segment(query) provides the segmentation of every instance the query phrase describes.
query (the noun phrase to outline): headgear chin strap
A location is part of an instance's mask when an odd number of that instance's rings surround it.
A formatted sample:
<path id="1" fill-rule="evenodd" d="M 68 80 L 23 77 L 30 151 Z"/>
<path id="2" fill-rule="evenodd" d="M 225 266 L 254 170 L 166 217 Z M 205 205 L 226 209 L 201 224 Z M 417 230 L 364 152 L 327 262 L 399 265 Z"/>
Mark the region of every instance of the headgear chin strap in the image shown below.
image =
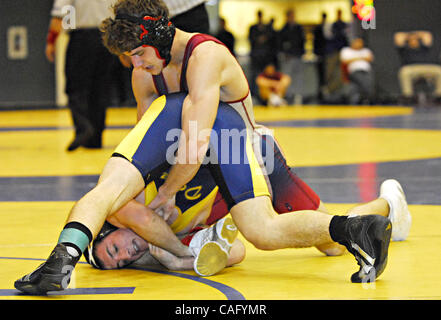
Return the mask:
<path id="1" fill-rule="evenodd" d="M 154 48 L 159 58 L 164 60 L 164 68 L 170 62 L 171 58 L 171 53 L 170 53 L 174 37 L 176 31 L 174 25 L 166 18 L 161 16 L 159 17 L 153 17 L 146 15 L 142 17 L 137 17 L 126 14 L 117 14 L 115 18 L 116 19 L 128 20 L 139 25 L 143 31 L 140 36 L 141 44 L 144 46 L 150 46 Z"/>

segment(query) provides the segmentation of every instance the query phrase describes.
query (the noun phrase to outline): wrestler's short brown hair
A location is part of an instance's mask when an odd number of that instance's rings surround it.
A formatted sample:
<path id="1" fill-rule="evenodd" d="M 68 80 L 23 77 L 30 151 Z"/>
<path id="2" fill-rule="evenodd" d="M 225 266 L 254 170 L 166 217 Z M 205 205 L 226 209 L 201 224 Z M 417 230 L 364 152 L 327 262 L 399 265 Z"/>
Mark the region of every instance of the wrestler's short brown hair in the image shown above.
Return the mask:
<path id="1" fill-rule="evenodd" d="M 120 55 L 141 45 L 140 36 L 143 30 L 136 23 L 123 19 L 117 19 L 107 18 L 101 23 L 100 30 L 102 34 L 103 43 L 110 52 L 116 55 Z M 146 16 L 157 17 L 161 16 L 168 19 L 169 13 L 168 8 L 162 0 L 118 0 L 112 7 L 115 16 L 119 14 L 132 15 L 130 16 L 141 17 Z"/>

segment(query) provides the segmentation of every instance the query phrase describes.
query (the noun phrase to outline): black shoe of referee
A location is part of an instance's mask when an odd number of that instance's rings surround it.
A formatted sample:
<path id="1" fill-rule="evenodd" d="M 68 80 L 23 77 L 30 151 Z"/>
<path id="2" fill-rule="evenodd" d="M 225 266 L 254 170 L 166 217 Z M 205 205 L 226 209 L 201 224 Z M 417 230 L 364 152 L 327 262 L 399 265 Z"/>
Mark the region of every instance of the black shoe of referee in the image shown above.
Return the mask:
<path id="1" fill-rule="evenodd" d="M 388 218 L 378 215 L 364 215 L 360 216 L 355 216 L 341 217 L 338 229 L 338 235 L 333 237 L 335 241 L 345 246 L 351 254 L 355 257 L 360 268 L 358 272 L 354 273 L 351 277 L 351 281 L 355 283 L 365 283 L 374 282 L 379 277 L 386 267 L 388 258 L 388 250 L 391 238 L 392 226 Z"/>
<path id="2" fill-rule="evenodd" d="M 50 291 L 60 291 L 66 289 L 70 281 L 70 278 L 76 264 L 82 255 L 74 257 L 68 253 L 65 245 L 61 244 L 57 244 L 47 260 L 31 273 L 14 282 L 14 287 L 18 290 L 30 295 L 43 295 Z"/>

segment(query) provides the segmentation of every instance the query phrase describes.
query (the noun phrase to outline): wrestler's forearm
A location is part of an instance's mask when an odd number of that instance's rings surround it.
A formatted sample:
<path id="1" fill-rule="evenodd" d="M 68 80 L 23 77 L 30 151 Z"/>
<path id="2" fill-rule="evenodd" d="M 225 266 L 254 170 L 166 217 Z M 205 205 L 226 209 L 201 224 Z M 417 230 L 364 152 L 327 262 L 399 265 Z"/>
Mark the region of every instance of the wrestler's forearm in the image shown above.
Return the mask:
<path id="1" fill-rule="evenodd" d="M 201 164 L 174 164 L 170 170 L 166 180 L 162 186 L 158 190 L 156 197 L 152 200 L 148 206 L 151 209 L 156 210 L 160 209 L 165 206 L 169 200 L 173 198 L 180 189 L 189 182 L 196 174 Z"/>
<path id="2" fill-rule="evenodd" d="M 166 262 L 162 262 L 153 257 L 150 253 L 146 253 L 146 254 L 136 261 L 128 266 L 128 268 L 131 268 L 145 270 L 158 267 L 165 268 L 172 271 L 176 271 L 193 270 L 194 257 L 184 257 L 180 258 L 178 257 L 173 261 Z"/>
<path id="3" fill-rule="evenodd" d="M 219 101 L 219 80 L 215 77 L 210 77 L 206 75 L 207 71 L 203 69 L 199 70 L 193 64 L 193 73 L 189 73 L 188 85 L 190 89 L 188 94 L 184 100 L 182 110 L 182 132 L 180 137 L 176 160 L 176 164 L 173 165 L 162 188 L 167 197 L 173 196 L 177 192 L 195 176 L 201 165 L 207 152 L 214 123 L 216 118 Z M 199 73 L 200 77 L 194 75 Z"/>
<path id="4" fill-rule="evenodd" d="M 204 109 L 200 106 L 200 102 L 196 103 L 192 102 L 191 98 L 187 96 L 184 102 L 182 114 L 182 132 L 180 137 L 176 160 L 176 163 L 172 166 L 165 182 L 160 189 L 166 197 L 170 197 L 175 194 L 194 177 L 199 169 L 208 149 L 211 131 L 217 111 L 217 107 L 218 101 L 216 101 L 215 106 L 211 112 L 197 110 Z M 208 101 L 205 105 L 210 105 Z M 210 114 L 214 112 L 214 116 Z"/>
<path id="5" fill-rule="evenodd" d="M 162 248 L 149 244 L 149 254 L 157 260 L 161 265 L 170 270 L 193 270 L 194 257 L 178 257 L 167 251 Z"/>
<path id="6" fill-rule="evenodd" d="M 169 225 L 159 216 L 155 212 L 138 201 L 132 200 L 123 207 L 112 216 L 108 218 L 109 222 L 122 227 L 129 228 L 141 237 L 148 242 L 167 250 L 178 256 L 184 256 L 191 255 L 188 249 L 188 247 L 183 245 L 173 232 Z"/>
<path id="7" fill-rule="evenodd" d="M 147 241 L 170 252 L 179 257 L 187 256 L 191 256 L 191 252 L 189 250 L 187 246 L 183 245 L 181 241 L 177 238 L 168 224 L 159 216 L 155 213 L 153 211 L 148 224 L 136 225 L 131 227 L 132 230 Z"/>
<path id="8" fill-rule="evenodd" d="M 162 256 L 154 255 L 157 260 L 165 267 L 170 270 L 180 271 L 181 270 L 193 270 L 194 266 L 194 257 L 175 257 L 170 254 L 166 254 L 164 251 Z M 245 247 L 240 240 L 236 239 L 231 249 L 226 266 L 231 266 L 239 263 L 243 261 L 245 257 Z"/>
<path id="9" fill-rule="evenodd" d="M 194 266 L 193 267 L 195 257 L 181 257 L 177 259 L 174 264 L 169 265 L 167 268 L 170 270 L 180 271 L 181 270 L 193 270 Z"/>
<path id="10" fill-rule="evenodd" d="M 191 181 L 191 180 L 196 174 L 200 167 L 199 163 L 194 164 L 176 164 L 171 168 L 169 173 L 165 182 L 158 190 L 163 193 L 167 196 L 171 196 L 175 194 L 186 184 Z"/>

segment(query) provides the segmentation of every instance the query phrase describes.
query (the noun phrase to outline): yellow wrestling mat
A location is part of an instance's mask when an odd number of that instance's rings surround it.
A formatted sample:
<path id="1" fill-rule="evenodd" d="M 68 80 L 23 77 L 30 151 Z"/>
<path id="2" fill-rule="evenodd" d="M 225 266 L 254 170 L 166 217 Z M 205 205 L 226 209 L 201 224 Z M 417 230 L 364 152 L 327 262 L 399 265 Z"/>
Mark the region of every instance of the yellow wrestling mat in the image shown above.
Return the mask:
<path id="1" fill-rule="evenodd" d="M 441 299 L 439 287 L 441 276 L 438 269 L 441 259 L 437 249 L 441 246 L 441 206 L 410 205 L 413 216 L 413 224 L 408 240 L 401 242 L 392 242 L 389 251 L 389 262 L 385 271 L 374 284 L 354 284 L 350 282 L 350 275 L 359 269 L 353 256 L 347 253 L 339 257 L 326 257 L 314 248 L 300 249 L 289 249 L 267 252 L 258 250 L 241 238 L 246 244 L 247 252 L 246 259 L 240 264 L 226 269 L 219 274 L 205 279 L 214 283 L 202 283 L 194 279 L 195 272 L 179 272 L 189 278 L 179 277 L 173 273 L 163 274 L 148 271 L 126 270 L 114 270 L 100 271 L 86 264 L 77 265 L 69 289 L 99 289 L 104 293 L 98 294 L 53 295 L 49 299 L 153 299 L 202 300 L 223 299 L 240 296 L 248 300 L 323 299 Z M 0 299 L 48 299 L 43 297 L 17 296 L 13 290 L 13 282 L 36 268 L 53 248 L 72 202 L 34 202 L 30 203 L 6 202 L 0 204 L 0 223 L 4 226 L 0 240 Z M 329 204 L 328 209 L 333 212 L 343 212 L 353 205 Z M 224 286 L 219 288 L 218 283 Z"/>
<path id="2" fill-rule="evenodd" d="M 199 278 L 192 272 L 165 272 L 126 270 L 99 271 L 81 261 L 76 268 L 69 288 L 64 294 L 46 297 L 19 296 L 13 286 L 14 281 L 33 270 L 46 259 L 56 242 L 73 201 L 22 202 L 6 201 L 0 202 L 0 299 L 32 300 L 36 299 L 67 300 L 75 299 L 152 300 L 170 299 L 175 300 L 219 300 L 366 299 L 441 299 L 439 264 L 441 259 L 438 249 L 441 244 L 441 205 L 410 205 L 414 223 L 407 241 L 391 243 L 387 269 L 374 284 L 352 284 L 349 276 L 359 268 L 351 254 L 338 257 L 326 257 L 314 248 L 281 250 L 268 252 L 260 251 L 245 241 L 247 252 L 246 259 L 239 265 L 226 269 L 219 274 L 208 278 Z M 64 150 L 74 136 L 68 110 L 12 111 L 0 112 L 0 145 L 1 155 L 0 178 L 17 177 L 45 177 L 98 175 L 114 149 L 135 122 L 136 112 L 133 108 L 109 109 L 107 120 L 107 126 L 118 126 L 104 132 L 104 148 L 100 150 L 79 149 L 71 154 Z M 441 130 L 350 127 L 311 127 L 281 127 L 273 128 L 290 164 L 296 166 L 328 166 L 346 164 L 441 158 Z M 256 120 L 273 121 L 391 117 L 412 115 L 412 108 L 390 107 L 330 107 L 256 108 Z M 354 204 L 326 204 L 331 213 L 341 214 Z M 34 193 L 41 192 L 36 187 Z"/>
<path id="3" fill-rule="evenodd" d="M 274 128 L 276 138 L 283 147 L 288 163 L 296 167 L 322 165 L 327 165 L 424 159 L 441 157 L 441 131 L 430 130 L 367 128 L 286 128 Z M 39 130 L 37 135 L 35 131 L 16 131 L 0 132 L 0 142 L 2 158 L 2 164 L 0 168 L 0 176 L 42 176 L 99 174 L 115 148 L 130 129 L 114 129 L 105 131 L 103 137 L 104 148 L 100 150 L 87 150 L 81 148 L 77 151 L 72 153 L 65 152 L 66 144 L 73 139 L 73 134 L 71 129 L 63 130 Z"/>
<path id="4" fill-rule="evenodd" d="M 259 106 L 254 108 L 255 117 L 256 121 L 285 121 L 289 120 L 332 119 L 365 118 L 371 118 L 388 116 L 409 115 L 413 113 L 413 109 L 408 107 L 360 106 L 318 106 L 308 105 L 306 106 L 265 107 Z"/>
<path id="5" fill-rule="evenodd" d="M 256 121 L 276 121 L 299 120 L 314 119 L 357 118 L 367 118 L 386 116 L 408 115 L 413 113 L 413 109 L 408 107 L 361 106 L 354 107 L 348 106 L 309 106 L 287 107 L 266 107 L 256 106 L 254 109 Z M 6 111 L 2 112 L 2 117 L 0 117 L 0 127 L 20 127 L 71 126 L 72 122 L 70 116 L 70 110 L 63 108 L 58 110 L 38 110 Z M 106 125 L 133 125 L 136 120 L 136 108 L 109 108 L 107 112 Z"/>

